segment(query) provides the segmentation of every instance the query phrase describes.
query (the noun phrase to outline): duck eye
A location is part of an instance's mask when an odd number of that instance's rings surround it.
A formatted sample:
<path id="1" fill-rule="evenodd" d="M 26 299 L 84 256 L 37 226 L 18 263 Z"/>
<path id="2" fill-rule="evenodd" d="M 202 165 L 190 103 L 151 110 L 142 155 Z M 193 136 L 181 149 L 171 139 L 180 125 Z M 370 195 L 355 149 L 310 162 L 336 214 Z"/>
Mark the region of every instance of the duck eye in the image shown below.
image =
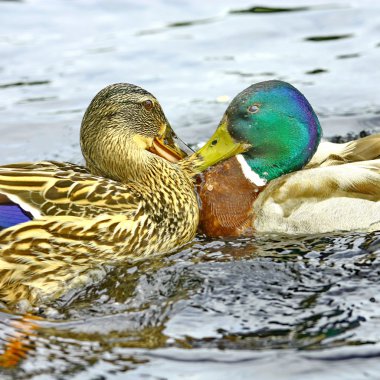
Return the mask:
<path id="1" fill-rule="evenodd" d="M 149 111 L 153 108 L 154 104 L 153 103 L 151 100 L 145 100 L 143 103 L 144 108 Z"/>
<path id="2" fill-rule="evenodd" d="M 247 108 L 247 110 L 248 112 L 253 114 L 257 113 L 260 109 L 258 105 L 257 104 L 253 104 L 251 105 Z"/>

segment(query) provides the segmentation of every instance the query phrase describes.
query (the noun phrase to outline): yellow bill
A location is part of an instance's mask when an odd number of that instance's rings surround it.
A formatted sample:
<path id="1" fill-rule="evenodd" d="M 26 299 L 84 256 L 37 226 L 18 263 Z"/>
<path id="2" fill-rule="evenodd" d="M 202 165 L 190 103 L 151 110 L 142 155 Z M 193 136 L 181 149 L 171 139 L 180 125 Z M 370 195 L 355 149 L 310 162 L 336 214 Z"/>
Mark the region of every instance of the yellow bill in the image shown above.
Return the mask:
<path id="1" fill-rule="evenodd" d="M 251 148 L 251 145 L 246 143 L 237 142 L 232 138 L 227 129 L 228 123 L 228 118 L 226 114 L 221 121 L 219 126 L 213 135 L 204 146 L 195 153 L 198 157 L 197 169 L 201 172 L 219 162 L 246 151 Z"/>

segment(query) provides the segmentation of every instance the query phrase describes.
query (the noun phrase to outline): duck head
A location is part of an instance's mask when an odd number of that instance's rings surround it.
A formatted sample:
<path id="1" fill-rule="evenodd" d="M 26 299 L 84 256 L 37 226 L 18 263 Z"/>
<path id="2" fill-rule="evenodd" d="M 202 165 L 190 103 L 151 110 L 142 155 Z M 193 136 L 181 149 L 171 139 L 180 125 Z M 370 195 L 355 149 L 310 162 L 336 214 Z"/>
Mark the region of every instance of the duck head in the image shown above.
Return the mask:
<path id="1" fill-rule="evenodd" d="M 188 153 L 187 147 L 178 139 L 167 120 L 159 103 L 155 97 L 147 91 L 135 85 L 124 83 L 117 83 L 109 86 L 101 90 L 91 102 L 83 117 L 80 134 L 81 148 L 88 168 L 94 174 L 120 181 L 139 178 L 145 172 L 144 167 L 151 157 L 153 153 L 162 157 L 171 162 L 176 162 Z"/>
<path id="2" fill-rule="evenodd" d="M 199 170 L 201 171 L 218 162 L 235 155 L 244 160 L 251 170 L 259 176 L 265 182 L 279 176 L 302 168 L 311 158 L 317 149 L 322 133 L 319 121 L 309 102 L 296 88 L 285 82 L 273 80 L 252 85 L 237 95 L 227 109 L 215 133 L 206 144 L 196 153 L 200 158 Z"/>

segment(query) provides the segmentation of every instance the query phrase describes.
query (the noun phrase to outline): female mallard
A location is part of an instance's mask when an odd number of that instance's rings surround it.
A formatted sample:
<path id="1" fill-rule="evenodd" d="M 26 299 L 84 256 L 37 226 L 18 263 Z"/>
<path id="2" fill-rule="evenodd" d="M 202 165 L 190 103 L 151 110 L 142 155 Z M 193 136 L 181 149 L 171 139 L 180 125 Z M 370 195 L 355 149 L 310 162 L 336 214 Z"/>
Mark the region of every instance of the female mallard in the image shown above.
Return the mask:
<path id="1" fill-rule="evenodd" d="M 209 169 L 203 176 L 198 189 L 201 201 L 200 230 L 210 236 L 230 236 L 249 235 L 255 232 L 304 233 L 321 233 L 340 230 L 380 230 L 380 142 L 380 135 L 375 135 L 345 144 L 322 143 L 317 151 L 322 132 L 318 119 L 311 106 L 304 96 L 291 85 L 280 81 L 267 81 L 250 86 L 234 98 L 227 110 L 216 132 L 206 145 L 198 153 L 215 151 L 207 162 L 217 161 L 238 144 L 247 146 L 243 153 Z"/>
<path id="2" fill-rule="evenodd" d="M 175 136 L 157 100 L 148 92 L 136 86 L 127 84 L 114 84 L 100 91 L 92 101 L 83 118 L 81 130 L 81 145 L 87 168 L 68 163 L 48 162 L 12 164 L 0 167 L 0 220 L 5 228 L 0 233 L 0 300 L 11 304 L 23 299 L 34 302 L 58 297 L 69 290 L 99 278 L 104 272 L 103 265 L 170 251 L 194 238 L 198 223 L 198 206 L 190 170 L 185 170 L 189 162 L 178 165 L 168 161 L 176 161 L 184 155 L 174 140 Z"/>

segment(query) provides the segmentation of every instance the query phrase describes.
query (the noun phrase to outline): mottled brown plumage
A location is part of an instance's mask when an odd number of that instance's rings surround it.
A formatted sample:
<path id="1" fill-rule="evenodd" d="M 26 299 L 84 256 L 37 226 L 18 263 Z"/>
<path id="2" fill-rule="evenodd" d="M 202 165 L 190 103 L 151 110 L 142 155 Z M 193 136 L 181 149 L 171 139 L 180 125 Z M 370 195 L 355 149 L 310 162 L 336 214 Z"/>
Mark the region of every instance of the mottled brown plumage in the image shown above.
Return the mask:
<path id="1" fill-rule="evenodd" d="M 33 215 L 35 219 L 0 231 L 0 300 L 12 304 L 25 299 L 32 303 L 56 298 L 70 290 L 99 280 L 106 272 L 104 265 L 142 258 L 150 255 L 168 252 L 192 239 L 195 234 L 198 223 L 198 206 L 188 161 L 183 163 L 183 168 L 148 151 L 153 149 L 163 151 L 161 144 L 165 139 L 171 149 L 178 152 L 173 140 L 174 136 L 158 102 L 152 95 L 136 86 L 124 84 L 115 84 L 104 89 L 94 98 L 83 119 L 81 134 L 81 146 L 88 168 L 68 163 L 48 162 L 12 164 L 0 167 L 0 192 L 3 202 L 14 202 Z"/>

